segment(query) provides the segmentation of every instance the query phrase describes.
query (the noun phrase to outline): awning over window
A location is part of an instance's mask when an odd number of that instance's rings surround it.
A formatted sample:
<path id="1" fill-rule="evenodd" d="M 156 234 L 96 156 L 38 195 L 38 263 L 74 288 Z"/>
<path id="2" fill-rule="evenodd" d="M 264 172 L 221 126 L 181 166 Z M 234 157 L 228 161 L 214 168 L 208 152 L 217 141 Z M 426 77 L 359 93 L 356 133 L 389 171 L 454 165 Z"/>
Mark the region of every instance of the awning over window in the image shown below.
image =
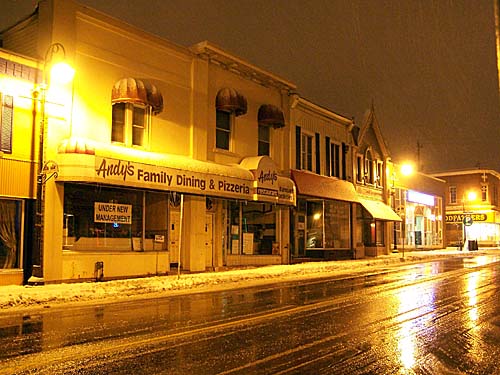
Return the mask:
<path id="1" fill-rule="evenodd" d="M 290 178 L 280 175 L 278 166 L 269 156 L 253 156 L 244 158 L 240 163 L 240 166 L 251 171 L 254 176 L 254 189 L 255 187 L 254 201 L 272 202 L 280 204 L 291 205 L 295 205 L 296 201 L 296 189 L 294 183 Z"/>
<path id="2" fill-rule="evenodd" d="M 401 219 L 389 206 L 384 203 L 380 201 L 369 200 L 360 198 L 359 200 L 361 204 L 370 214 L 374 219 L 389 221 L 401 221 Z"/>
<path id="3" fill-rule="evenodd" d="M 358 197 L 353 184 L 347 181 L 329 177 L 317 175 L 309 172 L 295 170 L 291 170 L 291 176 L 297 187 L 298 194 L 316 197 L 325 199 L 329 199 L 352 202 L 358 202 Z"/>
<path id="4" fill-rule="evenodd" d="M 229 88 L 221 88 L 217 94 L 216 99 L 216 109 L 221 111 L 234 112 L 236 117 L 247 113 L 247 101 L 245 97 L 239 93 L 235 89 Z"/>
<path id="5" fill-rule="evenodd" d="M 258 124 L 265 126 L 271 126 L 275 128 L 281 128 L 285 126 L 284 114 L 281 109 L 276 106 L 269 104 L 264 104 L 260 106 L 258 113 Z"/>
<path id="6" fill-rule="evenodd" d="M 218 197 L 223 197 L 250 201 L 254 200 L 254 177 L 251 171 L 239 166 L 218 164 L 210 162 L 196 160 L 186 156 L 156 153 L 107 143 L 102 143 L 87 139 L 71 139 L 63 142 L 59 147 L 57 156 L 54 160 L 60 169 L 56 179 L 60 182 L 78 182 L 103 184 L 134 188 L 151 189 Z"/>
<path id="7" fill-rule="evenodd" d="M 157 114 L 163 111 L 163 97 L 157 87 L 148 81 L 134 78 L 123 78 L 116 82 L 112 90 L 112 103 L 118 103 L 129 102 L 150 105 L 152 108 L 153 114 Z"/>

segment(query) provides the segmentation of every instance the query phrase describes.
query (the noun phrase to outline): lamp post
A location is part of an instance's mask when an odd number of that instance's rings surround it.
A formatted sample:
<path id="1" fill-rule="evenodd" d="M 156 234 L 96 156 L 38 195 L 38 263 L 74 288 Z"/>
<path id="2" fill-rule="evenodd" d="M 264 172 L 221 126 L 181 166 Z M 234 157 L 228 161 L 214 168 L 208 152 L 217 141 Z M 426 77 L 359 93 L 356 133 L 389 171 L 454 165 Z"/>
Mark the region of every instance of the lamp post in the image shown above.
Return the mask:
<path id="1" fill-rule="evenodd" d="M 393 210 L 395 211 L 397 210 L 396 205 L 396 188 L 395 184 L 396 176 L 395 172 L 393 170 L 392 176 L 391 197 L 391 201 Z M 393 253 L 398 253 L 397 240 L 397 233 L 396 222 L 393 222 Z"/>
<path id="2" fill-rule="evenodd" d="M 45 134 L 47 130 L 46 108 L 47 102 L 47 93 L 52 82 L 63 84 L 70 82 L 73 78 L 74 74 L 74 70 L 65 62 L 66 58 L 66 52 L 62 43 L 53 43 L 48 48 L 45 54 L 43 64 L 42 81 L 40 85 L 40 120 L 37 177 L 36 204 L 35 227 L 35 240 L 33 257 L 32 274 L 28 281 L 28 284 L 44 284 L 43 262 L 44 254 L 44 222 L 45 200 L 45 190 L 46 182 L 52 177 L 57 177 L 57 165 L 52 161 L 45 161 Z"/>
<path id="3" fill-rule="evenodd" d="M 466 231 L 467 226 L 471 225 L 472 223 L 472 219 L 469 212 L 466 211 L 466 204 L 465 206 L 466 201 L 474 201 L 476 198 L 476 193 L 472 191 L 471 191 L 462 197 L 462 212 L 463 218 L 462 222 L 463 232 L 463 248 L 464 250 L 466 245 L 467 239 L 467 229 Z"/>
<path id="4" fill-rule="evenodd" d="M 402 200 L 401 195 L 402 187 L 396 189 L 396 184 L 395 184 L 397 177 L 395 169 L 392 178 L 392 186 L 391 190 L 393 209 L 397 212 L 401 219 L 402 251 L 402 253 L 404 259 L 405 233 L 405 226 L 406 214 L 405 216 L 406 205 L 401 205 L 400 202 L 400 207 L 396 207 L 396 192 L 398 192 L 400 200 Z M 407 162 L 402 164 L 399 168 L 400 174 L 404 177 L 410 177 L 413 173 L 413 165 Z M 392 253 L 398 253 L 397 244 L 398 240 L 397 235 L 396 222 L 394 222 L 393 227 L 394 247 Z"/>

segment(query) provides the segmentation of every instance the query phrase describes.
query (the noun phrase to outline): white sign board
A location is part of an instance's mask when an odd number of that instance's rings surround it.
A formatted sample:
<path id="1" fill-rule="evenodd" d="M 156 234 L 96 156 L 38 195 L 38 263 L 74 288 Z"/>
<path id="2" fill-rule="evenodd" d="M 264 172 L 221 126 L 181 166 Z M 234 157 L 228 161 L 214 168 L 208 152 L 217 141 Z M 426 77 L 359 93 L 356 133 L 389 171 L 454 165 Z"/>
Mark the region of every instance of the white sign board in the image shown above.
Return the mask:
<path id="1" fill-rule="evenodd" d="M 94 222 L 107 223 L 130 224 L 132 223 L 132 205 L 111 203 L 99 202 L 94 202 Z"/>
<path id="2" fill-rule="evenodd" d="M 254 234 L 252 233 L 243 233 L 243 254 L 245 254 L 250 255 L 248 254 L 253 254 L 253 246 Z"/>

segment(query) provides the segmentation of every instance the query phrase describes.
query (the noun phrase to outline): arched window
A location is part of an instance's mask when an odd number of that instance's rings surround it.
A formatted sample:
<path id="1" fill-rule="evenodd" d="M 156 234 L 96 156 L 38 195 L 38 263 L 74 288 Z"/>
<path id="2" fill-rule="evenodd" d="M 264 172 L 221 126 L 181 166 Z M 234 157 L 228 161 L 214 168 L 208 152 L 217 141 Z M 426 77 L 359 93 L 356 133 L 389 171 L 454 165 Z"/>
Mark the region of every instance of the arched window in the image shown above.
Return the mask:
<path id="1" fill-rule="evenodd" d="M 163 99 L 161 94 L 155 86 L 147 81 L 131 78 L 123 78 L 114 85 L 112 92 L 112 124 L 111 141 L 123 144 L 129 146 L 147 146 L 150 128 L 151 116 L 160 113 L 163 109 Z"/>
<path id="2" fill-rule="evenodd" d="M 371 150 L 368 148 L 365 153 L 364 160 L 364 179 L 365 183 L 374 184 L 374 163 L 372 155 Z"/>

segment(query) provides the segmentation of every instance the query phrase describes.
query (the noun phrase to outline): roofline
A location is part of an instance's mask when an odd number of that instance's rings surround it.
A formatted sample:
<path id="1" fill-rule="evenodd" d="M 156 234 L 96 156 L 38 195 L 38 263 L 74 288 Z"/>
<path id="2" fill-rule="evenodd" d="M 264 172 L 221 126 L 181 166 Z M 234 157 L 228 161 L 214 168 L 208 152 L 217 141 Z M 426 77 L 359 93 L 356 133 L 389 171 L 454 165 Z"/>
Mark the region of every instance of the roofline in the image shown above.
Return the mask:
<path id="1" fill-rule="evenodd" d="M 431 175 L 436 177 L 457 176 L 462 176 L 474 174 L 489 174 L 493 175 L 499 179 L 500 179 L 500 173 L 494 170 L 490 169 L 467 169 L 465 170 L 455 170 L 446 172 L 442 172 L 432 173 Z"/>
<path id="2" fill-rule="evenodd" d="M 37 3 L 34 9 L 31 13 L 16 21 L 11 25 L 8 26 L 1 30 L 0 31 L 0 36 L 11 29 L 24 22 L 28 20 L 38 13 L 39 9 L 39 4 Z"/>
<path id="3" fill-rule="evenodd" d="M 326 107 L 317 104 L 309 100 L 302 97 L 298 94 L 291 94 L 292 100 L 292 109 L 298 105 L 302 105 L 304 107 L 308 107 L 322 114 L 323 116 L 334 119 L 347 125 L 354 124 L 354 119 L 346 117 L 331 110 Z"/>
<path id="4" fill-rule="evenodd" d="M 259 81 L 263 84 L 268 84 L 286 89 L 289 91 L 296 90 L 297 86 L 291 82 L 251 64 L 240 58 L 223 50 L 223 49 L 208 41 L 202 41 L 190 47 L 191 51 L 200 57 L 219 64 L 229 69 L 249 76 L 249 78 Z M 245 71 L 250 71 L 250 74 L 245 74 Z"/>
<path id="5" fill-rule="evenodd" d="M 24 55 L 13 51 L 2 48 L 0 48 L 0 57 L 3 58 L 7 59 L 11 61 L 26 65 L 33 68 L 38 69 L 40 68 L 40 64 L 44 64 L 40 60 L 35 58 Z"/>

